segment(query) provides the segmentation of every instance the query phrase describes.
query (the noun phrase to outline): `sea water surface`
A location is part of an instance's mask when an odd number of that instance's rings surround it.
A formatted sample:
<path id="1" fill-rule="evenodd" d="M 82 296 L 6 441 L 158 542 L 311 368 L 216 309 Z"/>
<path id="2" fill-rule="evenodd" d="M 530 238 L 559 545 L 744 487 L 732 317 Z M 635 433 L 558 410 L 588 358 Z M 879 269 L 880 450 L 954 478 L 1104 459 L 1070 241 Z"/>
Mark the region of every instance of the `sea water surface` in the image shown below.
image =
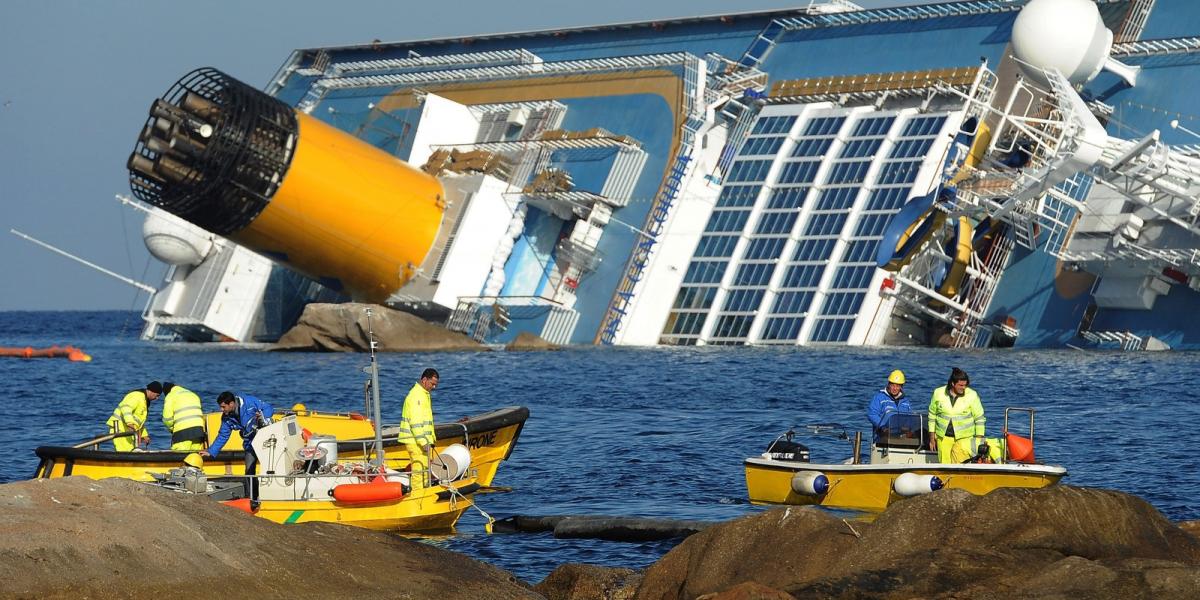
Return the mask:
<path id="1" fill-rule="evenodd" d="M 510 405 L 526 405 L 532 414 L 510 459 L 501 466 L 495 484 L 513 491 L 477 496 L 480 507 L 492 515 L 617 515 L 721 521 L 764 510 L 747 504 L 742 459 L 762 452 L 774 437 L 792 426 L 831 421 L 866 430 L 866 402 L 892 369 L 904 369 L 913 406 L 923 410 L 934 387 L 944 383 L 952 365 L 966 369 L 987 410 L 989 436 L 999 435 L 1006 405 L 1036 408 L 1036 454 L 1041 461 L 1068 467 L 1070 484 L 1114 489 L 1142 496 L 1172 520 L 1200 520 L 1200 477 L 1197 473 L 1195 427 L 1200 421 L 1200 361 L 1195 353 L 821 348 L 586 348 L 541 352 L 384 353 L 380 355 L 384 422 L 398 422 L 403 396 L 425 366 L 439 369 L 442 381 L 433 396 L 435 416 L 440 423 Z M 318 411 L 362 411 L 365 354 L 278 353 L 222 345 L 152 344 L 136 340 L 141 318 L 126 312 L 4 312 L 0 314 L 0 346 L 77 345 L 95 357 L 92 363 L 0 358 L 0 375 L 9 408 L 0 428 L 0 483 L 28 479 L 36 468 L 35 446 L 72 444 L 105 432 L 104 423 L 124 393 L 153 379 L 177 382 L 199 393 L 210 410 L 222 390 L 253 394 L 283 409 L 299 401 Z M 679 541 L 632 543 L 556 539 L 550 534 L 486 534 L 481 514 L 469 510 L 454 533 L 422 540 L 499 566 L 534 584 L 567 561 L 640 569 L 655 561 Z M 849 444 L 832 438 L 806 439 L 815 461 L 848 458 Z M 159 420 L 161 404 L 151 406 L 153 446 L 164 447 L 169 437 Z"/>

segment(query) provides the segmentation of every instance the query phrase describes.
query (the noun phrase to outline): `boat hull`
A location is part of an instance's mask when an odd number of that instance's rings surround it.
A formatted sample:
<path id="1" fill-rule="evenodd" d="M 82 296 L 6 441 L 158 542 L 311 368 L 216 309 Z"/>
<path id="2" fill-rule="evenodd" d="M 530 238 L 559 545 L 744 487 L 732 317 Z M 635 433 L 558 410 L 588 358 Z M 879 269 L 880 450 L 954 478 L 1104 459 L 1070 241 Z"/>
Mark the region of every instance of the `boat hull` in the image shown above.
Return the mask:
<path id="1" fill-rule="evenodd" d="M 425 488 L 402 499 L 367 503 L 344 503 L 332 500 L 263 500 L 254 515 L 277 523 L 288 524 L 318 522 L 335 523 L 382 531 L 426 532 L 451 530 L 463 513 L 473 505 L 472 495 L 479 487 L 474 479 L 458 481 L 453 484 L 458 493 L 454 495 L 441 486 Z"/>
<path id="2" fill-rule="evenodd" d="M 823 464 L 770 460 L 763 458 L 749 458 L 744 461 L 747 490 L 752 504 L 811 505 L 877 512 L 904 498 L 894 490 L 895 479 L 905 473 L 937 476 L 947 489 L 961 489 L 981 496 L 999 488 L 1040 488 L 1055 484 L 1067 474 L 1066 469 L 1056 466 L 1024 464 Z M 828 480 L 828 490 L 823 494 L 804 494 L 793 490 L 792 479 L 797 473 L 806 471 L 823 473 Z"/>
<path id="3" fill-rule="evenodd" d="M 33 478 L 50 478 L 81 475 L 96 479 L 118 477 L 141 481 L 152 481 L 154 473 L 162 474 L 181 466 L 187 453 L 167 451 L 125 452 L 54 446 L 40 446 L 35 451 L 40 461 Z M 478 472 L 478 483 L 483 486 L 490 486 L 502 460 L 506 459 L 515 447 L 530 411 L 524 407 L 508 407 L 468 418 L 461 423 L 439 424 L 436 429 L 438 441 L 435 447 L 441 450 L 455 443 L 465 443 L 471 451 L 473 468 Z M 202 470 L 210 477 L 244 475 L 244 452 L 238 451 L 221 451 L 217 457 L 206 459 Z M 362 433 L 358 425 L 337 423 L 328 415 L 322 415 L 323 421 L 310 420 L 302 413 L 297 418 L 299 424 L 314 433 Z M 403 470 L 410 462 L 405 446 L 397 443 L 395 432 L 384 428 L 385 454 L 388 467 L 394 470 Z M 372 438 L 359 440 L 338 440 L 338 456 L 345 461 L 364 460 L 367 452 L 374 442 Z M 362 423 L 361 419 L 342 415 L 344 420 Z"/>

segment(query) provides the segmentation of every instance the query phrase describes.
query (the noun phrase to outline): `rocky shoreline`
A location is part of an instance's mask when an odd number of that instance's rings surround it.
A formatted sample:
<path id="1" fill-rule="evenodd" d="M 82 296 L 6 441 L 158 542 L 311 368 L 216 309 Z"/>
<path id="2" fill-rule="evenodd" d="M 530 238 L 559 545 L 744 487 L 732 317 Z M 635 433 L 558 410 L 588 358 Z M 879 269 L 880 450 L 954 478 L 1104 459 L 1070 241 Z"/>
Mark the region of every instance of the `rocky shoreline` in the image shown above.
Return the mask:
<path id="1" fill-rule="evenodd" d="M 73 477 L 0 484 L 0 598 L 111 598 L 350 597 L 395 598 L 704 599 L 871 598 L 1200 598 L 1200 523 L 1174 524 L 1140 498 L 1112 491 L 1058 485 L 1040 490 L 1004 489 L 980 498 L 955 489 L 898 502 L 872 522 L 846 520 L 816 508 L 780 507 L 711 526 L 693 534 L 644 571 L 575 564 L 562 565 L 535 586 L 519 580 L 510 573 L 456 553 L 382 533 L 329 524 L 277 525 L 210 501 L 125 480 Z"/>

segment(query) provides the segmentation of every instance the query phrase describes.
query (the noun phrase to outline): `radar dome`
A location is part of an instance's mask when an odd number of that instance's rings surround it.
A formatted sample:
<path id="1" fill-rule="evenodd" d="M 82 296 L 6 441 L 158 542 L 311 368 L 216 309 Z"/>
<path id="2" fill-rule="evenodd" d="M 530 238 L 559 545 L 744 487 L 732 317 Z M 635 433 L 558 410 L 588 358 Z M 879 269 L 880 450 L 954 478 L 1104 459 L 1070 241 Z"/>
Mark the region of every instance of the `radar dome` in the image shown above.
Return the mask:
<path id="1" fill-rule="evenodd" d="M 1029 66 L 1045 69 L 1055 68 L 1074 84 L 1087 82 L 1098 74 L 1108 57 L 1113 34 L 1106 28 L 1095 4 L 1090 0 L 1032 0 L 1020 11 L 1013 25 L 1012 42 L 1014 56 L 1025 63 L 1020 66 L 1027 76 L 1040 83 L 1046 83 L 1045 75 Z"/>
<path id="2" fill-rule="evenodd" d="M 199 265 L 212 249 L 211 234 L 179 219 L 166 217 L 155 213 L 148 213 L 143 226 L 143 240 L 149 252 L 156 258 L 165 263 L 178 266 L 185 265 Z"/>

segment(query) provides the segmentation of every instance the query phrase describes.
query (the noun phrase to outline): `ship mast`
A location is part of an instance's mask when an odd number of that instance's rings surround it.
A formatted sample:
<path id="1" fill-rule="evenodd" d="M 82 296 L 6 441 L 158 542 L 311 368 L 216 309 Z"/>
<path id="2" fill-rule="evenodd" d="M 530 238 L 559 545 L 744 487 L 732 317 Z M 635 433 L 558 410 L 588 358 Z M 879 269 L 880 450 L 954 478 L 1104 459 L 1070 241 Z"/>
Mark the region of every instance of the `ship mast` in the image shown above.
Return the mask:
<path id="1" fill-rule="evenodd" d="M 382 436 L 382 426 L 380 402 L 378 364 L 375 349 L 377 343 L 374 337 L 371 322 L 372 308 L 366 307 L 370 363 L 368 371 L 371 377 L 370 382 L 372 406 L 372 417 L 374 421 L 375 440 L 374 451 L 375 457 L 373 461 L 382 472 L 385 466 Z"/>

